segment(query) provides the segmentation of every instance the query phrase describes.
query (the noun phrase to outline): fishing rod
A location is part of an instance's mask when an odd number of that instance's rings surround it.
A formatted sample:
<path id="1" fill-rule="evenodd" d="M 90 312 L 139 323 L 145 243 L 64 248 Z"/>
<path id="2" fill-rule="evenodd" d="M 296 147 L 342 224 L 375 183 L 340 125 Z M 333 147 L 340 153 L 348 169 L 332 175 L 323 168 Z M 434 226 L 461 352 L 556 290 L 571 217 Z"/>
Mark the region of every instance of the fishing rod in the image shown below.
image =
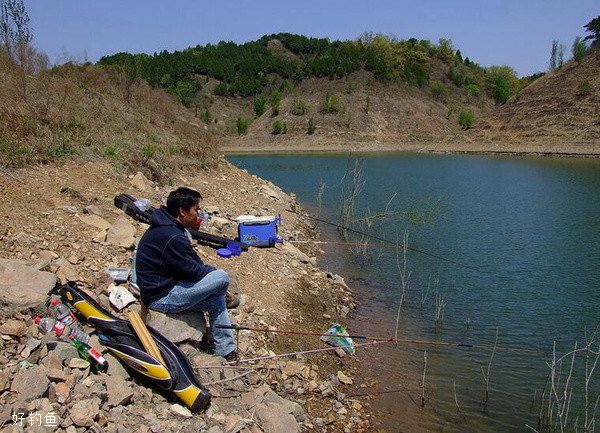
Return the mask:
<path id="1" fill-rule="evenodd" d="M 455 260 L 449 259 L 436 254 L 402 244 L 391 241 L 385 238 L 367 233 L 345 226 L 322 219 L 305 213 L 305 216 L 313 220 L 345 230 L 349 231 L 362 236 L 377 240 L 383 243 L 392 245 L 427 256 L 465 268 L 474 270 L 481 271 L 479 268 L 459 262 Z"/>
<path id="2" fill-rule="evenodd" d="M 359 242 L 337 241 L 328 241 L 306 240 L 286 240 L 286 242 L 290 243 L 303 244 L 307 243 L 316 244 L 329 244 L 334 245 L 357 246 L 362 246 L 382 248 L 396 248 L 396 245 L 384 244 L 381 243 L 377 244 L 365 242 Z"/>
<path id="3" fill-rule="evenodd" d="M 319 353 L 340 349 L 340 347 L 329 347 L 317 349 L 300 351 L 286 353 L 280 354 L 263 356 L 252 358 L 248 358 L 242 359 L 235 361 L 229 361 L 228 364 L 234 364 L 254 362 L 263 360 L 276 359 L 284 357 L 290 357 L 300 355 Z M 381 344 L 390 343 L 390 341 L 371 341 L 373 342 L 360 343 L 355 345 L 355 347 L 361 347 Z"/>
<path id="4" fill-rule="evenodd" d="M 254 331 L 252 332 L 278 333 L 292 335 L 317 336 L 332 337 L 349 337 L 355 339 L 361 339 L 377 341 L 393 341 L 393 337 L 375 337 L 359 335 L 355 335 L 324 333 L 318 333 L 286 330 L 282 330 L 263 328 L 255 328 L 234 324 L 230 325 L 214 325 L 218 328 L 223 329 L 230 329 L 238 331 L 243 330 Z"/>
<path id="5" fill-rule="evenodd" d="M 395 339 L 391 336 L 383 337 L 372 336 L 336 334 L 326 333 L 319 333 L 261 328 L 250 327 L 234 324 L 236 325 L 214 325 L 218 328 L 223 329 L 229 329 L 237 331 L 246 330 L 253 332 L 276 333 L 290 335 L 321 336 L 332 337 L 349 337 L 355 339 L 371 340 L 377 342 L 390 342 L 407 344 L 436 346 L 460 348 L 466 348 L 490 351 L 498 351 L 522 353 L 547 353 L 547 352 L 535 349 L 516 348 L 505 346 L 466 343 L 448 342 L 432 340 L 406 339 Z"/>

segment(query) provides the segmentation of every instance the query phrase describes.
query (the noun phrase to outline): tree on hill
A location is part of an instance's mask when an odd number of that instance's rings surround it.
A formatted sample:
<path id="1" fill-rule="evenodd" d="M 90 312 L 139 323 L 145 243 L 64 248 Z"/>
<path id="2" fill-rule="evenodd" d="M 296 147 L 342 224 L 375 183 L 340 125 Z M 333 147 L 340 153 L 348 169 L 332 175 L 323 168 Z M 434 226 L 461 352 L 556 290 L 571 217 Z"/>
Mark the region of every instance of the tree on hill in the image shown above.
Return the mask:
<path id="1" fill-rule="evenodd" d="M 493 66 L 489 68 L 487 76 L 489 92 L 496 103 L 500 105 L 506 103 L 511 95 L 514 95 L 519 89 L 519 81 L 514 70 L 508 66 Z"/>
<path id="2" fill-rule="evenodd" d="M 564 45 L 560 44 L 558 40 L 553 40 L 552 44 L 551 53 L 549 64 L 550 71 L 561 68 L 564 63 Z"/>
<path id="3" fill-rule="evenodd" d="M 591 40 L 592 46 L 597 46 L 600 42 L 600 16 L 598 16 L 585 25 L 586 32 L 591 34 L 586 36 L 585 40 Z"/>
<path id="4" fill-rule="evenodd" d="M 16 55 L 19 48 L 31 41 L 33 36 L 29 26 L 29 18 L 22 0 L 1 0 L 0 5 L 0 33 L 2 40 L 2 45 L 10 57 L 17 61 Z"/>
<path id="5" fill-rule="evenodd" d="M 0 0 L 0 45 L 5 51 L 11 60 L 24 71 L 29 73 L 36 72 L 42 69 L 46 69 L 48 65 L 47 55 L 38 53 L 30 44 L 33 36 L 30 26 L 30 20 L 24 5 L 23 0 Z"/>
<path id="6" fill-rule="evenodd" d="M 579 64 L 580 64 L 586 53 L 587 49 L 587 47 L 584 39 L 583 39 L 579 36 L 577 36 L 574 41 L 572 47 L 572 52 L 574 60 Z"/>

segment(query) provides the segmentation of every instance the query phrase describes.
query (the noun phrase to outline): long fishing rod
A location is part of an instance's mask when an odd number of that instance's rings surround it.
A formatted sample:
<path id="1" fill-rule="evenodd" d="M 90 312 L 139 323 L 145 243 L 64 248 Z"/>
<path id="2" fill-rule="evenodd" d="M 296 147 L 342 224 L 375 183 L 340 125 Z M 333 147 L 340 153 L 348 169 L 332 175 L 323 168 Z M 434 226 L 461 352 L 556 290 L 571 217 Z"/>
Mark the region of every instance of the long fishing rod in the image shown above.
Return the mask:
<path id="1" fill-rule="evenodd" d="M 263 360 L 274 359 L 285 357 L 290 357 L 300 355 L 319 353 L 330 351 L 333 351 L 340 348 L 338 347 L 328 347 L 324 348 L 309 350 L 292 352 L 280 354 L 263 356 L 252 358 L 248 358 L 242 359 L 235 361 L 229 361 L 228 364 L 236 364 L 250 362 L 254 362 Z M 355 347 L 361 347 L 388 343 L 391 341 L 371 341 L 373 342 L 360 343 L 355 345 Z"/>
<path id="2" fill-rule="evenodd" d="M 355 339 L 359 339 L 370 340 L 378 342 L 390 342 L 407 344 L 436 346 L 474 349 L 490 351 L 499 351 L 523 353 L 547 353 L 544 351 L 533 349 L 517 348 L 505 346 L 450 342 L 431 340 L 407 339 L 395 339 L 391 336 L 383 337 L 374 336 L 352 335 L 324 333 L 318 333 L 299 331 L 283 330 L 263 328 L 258 328 L 236 325 L 214 325 L 218 328 L 223 329 L 229 329 L 238 331 L 243 330 L 247 330 L 253 332 L 276 333 L 290 335 L 320 336 L 333 337 L 349 337 Z"/>
<path id="3" fill-rule="evenodd" d="M 306 214 L 307 217 L 316 221 L 333 226 L 340 229 L 347 230 L 356 234 L 380 241 L 386 244 L 394 245 L 415 252 L 443 261 L 465 268 L 474 270 L 481 271 L 479 268 L 469 265 L 450 259 L 419 249 L 391 241 L 385 238 L 367 233 L 345 226 L 322 219 L 308 214 Z"/>
<path id="4" fill-rule="evenodd" d="M 378 243 L 378 244 L 366 242 L 359 242 L 337 241 L 328 241 L 306 240 L 286 240 L 285 242 L 297 244 L 304 244 L 308 243 L 315 244 L 329 244 L 333 245 L 356 246 L 364 246 L 378 248 L 397 248 L 397 246 L 388 244 Z"/>
<path id="5" fill-rule="evenodd" d="M 334 337 L 349 337 L 355 339 L 361 339 L 377 341 L 393 341 L 393 337 L 376 337 L 359 335 L 355 335 L 324 333 L 305 332 L 301 331 L 282 330 L 263 328 L 255 328 L 234 324 L 230 325 L 214 325 L 218 328 L 225 329 L 230 329 L 238 331 L 243 330 L 254 331 L 252 332 L 278 333 L 292 335 L 317 336 Z"/>

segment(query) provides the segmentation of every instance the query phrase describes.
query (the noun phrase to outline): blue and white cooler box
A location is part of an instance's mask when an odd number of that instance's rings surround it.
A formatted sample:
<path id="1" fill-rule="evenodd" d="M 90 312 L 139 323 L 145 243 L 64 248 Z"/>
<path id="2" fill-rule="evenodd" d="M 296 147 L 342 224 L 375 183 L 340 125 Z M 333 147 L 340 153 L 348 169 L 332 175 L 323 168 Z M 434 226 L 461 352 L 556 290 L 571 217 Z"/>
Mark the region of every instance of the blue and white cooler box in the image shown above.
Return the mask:
<path id="1" fill-rule="evenodd" d="M 271 247 L 278 242 L 282 242 L 281 238 L 277 237 L 278 224 L 281 220 L 281 217 L 269 216 L 240 215 L 236 220 L 238 224 L 238 234 L 240 242 L 256 247 Z"/>

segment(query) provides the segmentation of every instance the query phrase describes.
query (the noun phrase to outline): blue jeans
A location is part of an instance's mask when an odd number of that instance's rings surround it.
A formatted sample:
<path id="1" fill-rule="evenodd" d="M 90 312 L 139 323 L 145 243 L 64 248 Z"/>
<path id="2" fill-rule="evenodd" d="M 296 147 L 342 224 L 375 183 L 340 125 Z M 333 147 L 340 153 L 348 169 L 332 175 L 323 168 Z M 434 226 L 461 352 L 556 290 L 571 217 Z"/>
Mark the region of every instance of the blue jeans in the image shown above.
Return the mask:
<path id="1" fill-rule="evenodd" d="M 224 270 L 214 270 L 196 283 L 185 281 L 181 281 L 164 297 L 151 303 L 148 308 L 167 314 L 187 311 L 208 312 L 211 330 L 215 345 L 215 354 L 225 356 L 236 349 L 232 330 L 219 328 L 215 325 L 231 326 L 226 306 L 225 296 L 229 283 L 229 276 Z"/>

